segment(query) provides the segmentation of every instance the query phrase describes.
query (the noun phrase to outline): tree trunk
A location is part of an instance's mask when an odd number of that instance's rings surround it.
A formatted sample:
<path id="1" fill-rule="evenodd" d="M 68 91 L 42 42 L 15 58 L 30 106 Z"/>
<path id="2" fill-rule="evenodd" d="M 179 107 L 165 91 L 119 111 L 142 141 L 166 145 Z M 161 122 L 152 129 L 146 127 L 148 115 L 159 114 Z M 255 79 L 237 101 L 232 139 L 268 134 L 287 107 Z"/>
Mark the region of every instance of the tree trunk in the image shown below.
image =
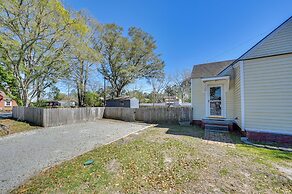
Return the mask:
<path id="1" fill-rule="evenodd" d="M 89 70 L 89 66 L 86 66 L 88 65 L 83 62 L 85 61 L 81 61 L 80 64 L 80 71 L 78 76 L 78 80 L 76 80 L 77 89 L 78 99 L 78 104 L 80 107 L 84 107 L 85 105 L 85 100 L 86 88 L 88 77 Z"/>
<path id="2" fill-rule="evenodd" d="M 28 107 L 29 105 L 28 93 L 27 89 L 23 89 L 22 96 L 22 102 L 25 107 Z"/>
<path id="3" fill-rule="evenodd" d="M 84 81 L 79 81 L 81 82 L 77 83 L 77 92 L 78 100 L 78 104 L 80 107 L 84 107 L 85 105 L 85 87 L 86 87 L 83 82 Z"/>
<path id="4" fill-rule="evenodd" d="M 118 88 L 115 90 L 115 97 L 120 97 L 122 89 Z"/>

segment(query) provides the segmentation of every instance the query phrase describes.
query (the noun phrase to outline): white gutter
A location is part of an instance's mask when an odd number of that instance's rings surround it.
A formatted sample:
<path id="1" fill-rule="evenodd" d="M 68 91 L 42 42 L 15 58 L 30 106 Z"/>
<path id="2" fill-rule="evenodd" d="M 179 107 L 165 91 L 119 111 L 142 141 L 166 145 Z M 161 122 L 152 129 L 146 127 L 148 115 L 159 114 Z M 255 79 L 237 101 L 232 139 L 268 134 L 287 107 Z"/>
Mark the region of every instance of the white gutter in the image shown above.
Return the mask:
<path id="1" fill-rule="evenodd" d="M 229 80 L 231 78 L 228 76 L 224 76 L 220 77 L 216 77 L 204 78 L 201 79 L 203 82 L 208 81 L 225 80 Z"/>

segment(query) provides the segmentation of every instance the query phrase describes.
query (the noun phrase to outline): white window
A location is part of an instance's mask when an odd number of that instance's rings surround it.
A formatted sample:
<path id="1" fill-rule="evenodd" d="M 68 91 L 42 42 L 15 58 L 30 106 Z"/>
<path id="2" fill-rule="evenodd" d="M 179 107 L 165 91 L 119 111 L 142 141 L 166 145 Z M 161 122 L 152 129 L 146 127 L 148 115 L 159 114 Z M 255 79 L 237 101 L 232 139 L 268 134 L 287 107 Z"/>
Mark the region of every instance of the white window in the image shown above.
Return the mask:
<path id="1" fill-rule="evenodd" d="M 4 102 L 4 106 L 12 106 L 12 101 L 7 100 L 5 101 Z"/>

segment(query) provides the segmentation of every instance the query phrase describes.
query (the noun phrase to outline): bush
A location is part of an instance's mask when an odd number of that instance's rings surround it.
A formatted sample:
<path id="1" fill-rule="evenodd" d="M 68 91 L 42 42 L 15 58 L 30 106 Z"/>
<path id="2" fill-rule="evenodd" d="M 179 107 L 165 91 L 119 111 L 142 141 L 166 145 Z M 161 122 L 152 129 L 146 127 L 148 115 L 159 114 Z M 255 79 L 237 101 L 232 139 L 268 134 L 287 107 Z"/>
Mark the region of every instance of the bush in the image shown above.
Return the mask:
<path id="1" fill-rule="evenodd" d="M 85 94 L 85 98 L 84 102 L 86 106 L 97 107 L 102 106 L 103 103 L 101 99 L 99 94 L 96 92 L 88 92 Z"/>

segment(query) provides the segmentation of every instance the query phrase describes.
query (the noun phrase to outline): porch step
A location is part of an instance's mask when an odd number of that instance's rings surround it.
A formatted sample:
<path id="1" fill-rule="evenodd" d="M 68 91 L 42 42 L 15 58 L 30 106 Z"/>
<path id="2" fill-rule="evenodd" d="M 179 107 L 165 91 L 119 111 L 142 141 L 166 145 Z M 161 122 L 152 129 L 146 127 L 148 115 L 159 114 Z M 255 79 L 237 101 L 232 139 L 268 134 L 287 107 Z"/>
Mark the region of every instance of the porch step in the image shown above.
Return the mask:
<path id="1" fill-rule="evenodd" d="M 228 132 L 229 130 L 229 129 L 228 125 L 223 125 L 209 124 L 205 124 L 205 130 L 216 131 Z"/>
<path id="2" fill-rule="evenodd" d="M 227 119 L 202 119 L 202 120 L 204 124 L 219 125 L 231 125 L 233 124 L 233 120 Z"/>
<path id="3" fill-rule="evenodd" d="M 209 130 L 214 131 L 228 132 L 228 131 L 233 129 L 233 125 L 234 121 L 230 119 L 216 118 L 206 118 L 202 120 L 202 121 L 205 127 L 205 129 Z"/>

